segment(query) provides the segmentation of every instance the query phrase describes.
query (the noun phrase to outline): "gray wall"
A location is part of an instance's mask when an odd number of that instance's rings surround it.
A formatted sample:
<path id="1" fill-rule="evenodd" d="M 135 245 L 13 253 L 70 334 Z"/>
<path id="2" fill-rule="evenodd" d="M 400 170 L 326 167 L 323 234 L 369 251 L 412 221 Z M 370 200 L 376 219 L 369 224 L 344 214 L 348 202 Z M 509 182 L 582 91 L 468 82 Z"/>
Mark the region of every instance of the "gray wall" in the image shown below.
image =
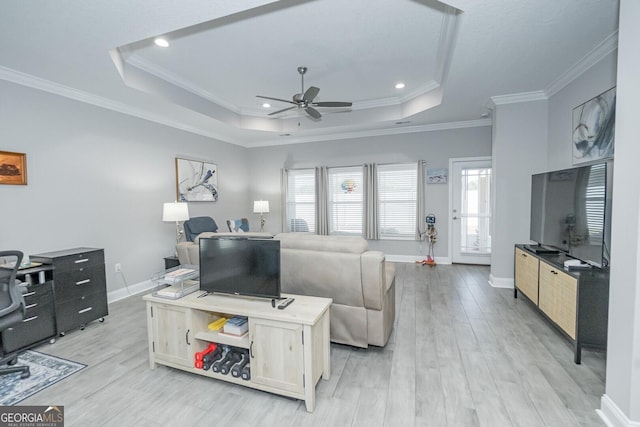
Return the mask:
<path id="1" fill-rule="evenodd" d="M 428 168 L 448 168 L 449 158 L 487 156 L 491 156 L 491 126 L 425 132 L 332 141 L 309 144 L 295 144 L 250 149 L 249 154 L 252 188 L 252 198 L 270 200 L 270 211 L 265 229 L 272 232 L 281 232 L 280 181 L 280 169 L 284 167 L 289 168 L 301 168 L 319 166 L 340 166 L 361 165 L 365 163 L 389 163 L 410 162 L 425 160 Z M 434 248 L 436 257 L 448 257 L 448 185 L 438 184 L 426 185 L 426 212 L 435 214 L 437 218 L 438 241 Z M 369 242 L 370 248 L 384 251 L 387 255 L 420 256 L 426 254 L 427 246 L 414 241 L 397 241 L 381 240 Z"/>
<path id="2" fill-rule="evenodd" d="M 638 166 L 640 151 L 637 128 L 638 118 L 638 100 L 640 96 L 640 86 L 637 79 L 640 74 L 640 59 L 637 53 L 637 42 L 640 38 L 640 29 L 637 24 L 640 19 L 640 2 L 633 0 L 621 0 L 620 7 L 619 44 L 617 78 L 617 100 L 615 142 L 615 160 L 613 202 L 610 301 L 607 356 L 606 393 L 602 400 L 602 411 L 611 419 L 617 421 L 612 425 L 640 425 L 640 210 L 640 170 Z M 620 410 L 627 419 L 614 418 Z"/>
<path id="3" fill-rule="evenodd" d="M 494 189 L 493 230 L 491 268 L 491 282 L 497 286 L 513 286 L 513 258 L 514 244 L 528 242 L 529 232 L 531 174 L 543 168 L 546 160 L 547 120 L 547 102 L 543 100 L 521 102 L 495 105 L 494 114 L 493 160 Z"/>
<path id="4" fill-rule="evenodd" d="M 190 216 L 207 215 L 220 219 L 244 216 L 249 210 L 249 176 L 246 155 L 247 149 L 217 141 L 0 80 L 0 150 L 27 153 L 28 186 L 0 185 L 0 225 L 0 247 L 17 249 L 29 254 L 82 246 L 105 248 L 108 291 L 124 297 L 124 276 L 130 284 L 146 281 L 156 271 L 164 267 L 162 257 L 174 254 L 175 238 L 175 224 L 162 222 L 162 203 L 175 200 L 175 156 L 184 156 L 218 163 L 220 198 L 217 203 L 190 203 Z M 114 274 L 114 263 L 121 263 L 124 275 Z"/>
<path id="5" fill-rule="evenodd" d="M 572 112 L 574 108 L 616 85 L 616 72 L 617 52 L 613 52 L 551 97 L 548 104 L 549 110 L 548 121 L 549 125 L 547 151 L 547 162 L 545 171 L 563 169 L 572 167 Z"/>

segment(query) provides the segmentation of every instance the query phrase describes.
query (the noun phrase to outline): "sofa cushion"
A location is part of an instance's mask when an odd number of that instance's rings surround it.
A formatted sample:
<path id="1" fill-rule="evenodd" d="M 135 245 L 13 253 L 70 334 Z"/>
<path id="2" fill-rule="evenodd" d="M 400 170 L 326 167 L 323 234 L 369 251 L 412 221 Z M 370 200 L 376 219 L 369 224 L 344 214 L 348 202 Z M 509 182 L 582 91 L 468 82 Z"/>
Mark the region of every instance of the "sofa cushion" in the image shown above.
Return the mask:
<path id="1" fill-rule="evenodd" d="M 295 233 L 282 233 L 275 236 L 275 238 L 281 241 L 281 248 L 288 248 L 304 250 L 323 251 L 334 253 L 339 252 L 360 254 L 367 251 L 368 244 L 366 240 L 359 236 L 329 236 Z"/>

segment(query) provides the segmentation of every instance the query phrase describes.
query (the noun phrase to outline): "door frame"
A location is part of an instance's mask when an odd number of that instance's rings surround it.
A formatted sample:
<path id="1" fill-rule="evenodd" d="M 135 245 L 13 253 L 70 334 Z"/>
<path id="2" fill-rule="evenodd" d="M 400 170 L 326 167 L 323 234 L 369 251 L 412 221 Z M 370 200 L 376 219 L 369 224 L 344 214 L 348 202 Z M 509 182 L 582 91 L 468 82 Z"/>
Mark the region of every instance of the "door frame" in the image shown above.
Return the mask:
<path id="1" fill-rule="evenodd" d="M 452 264 L 454 263 L 453 256 L 453 230 L 454 222 L 452 213 L 453 207 L 453 186 L 454 174 L 453 176 L 454 163 L 474 162 L 481 161 L 487 161 L 492 162 L 492 156 L 479 156 L 475 157 L 471 157 L 449 158 L 449 169 L 448 190 L 449 194 L 448 209 L 448 257 Z M 489 266 L 491 263 L 491 258 L 489 255 Z M 494 178 L 492 170 L 492 179 Z M 493 169 L 493 166 L 490 167 Z M 492 202 L 491 206 L 493 206 Z"/>

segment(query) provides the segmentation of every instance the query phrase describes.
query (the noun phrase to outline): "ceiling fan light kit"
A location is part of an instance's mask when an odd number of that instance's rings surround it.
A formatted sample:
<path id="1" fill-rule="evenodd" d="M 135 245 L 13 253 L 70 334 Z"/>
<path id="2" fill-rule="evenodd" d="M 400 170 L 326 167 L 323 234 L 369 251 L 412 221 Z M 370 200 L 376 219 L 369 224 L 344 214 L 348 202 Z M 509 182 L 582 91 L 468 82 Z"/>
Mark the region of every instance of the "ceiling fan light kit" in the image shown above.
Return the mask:
<path id="1" fill-rule="evenodd" d="M 324 102 L 313 102 L 320 90 L 319 88 L 312 86 L 305 91 L 304 88 L 304 76 L 308 70 L 308 68 L 304 66 L 299 66 L 297 70 L 301 77 L 301 92 L 294 94 L 291 101 L 284 99 L 258 95 L 256 96 L 259 98 L 278 101 L 295 105 L 293 106 L 278 110 L 267 115 L 271 116 L 296 108 L 303 109 L 313 119 L 318 120 L 322 117 L 321 113 L 313 107 L 329 107 L 333 108 L 338 107 L 351 107 L 353 102 L 342 102 L 338 101 Z"/>

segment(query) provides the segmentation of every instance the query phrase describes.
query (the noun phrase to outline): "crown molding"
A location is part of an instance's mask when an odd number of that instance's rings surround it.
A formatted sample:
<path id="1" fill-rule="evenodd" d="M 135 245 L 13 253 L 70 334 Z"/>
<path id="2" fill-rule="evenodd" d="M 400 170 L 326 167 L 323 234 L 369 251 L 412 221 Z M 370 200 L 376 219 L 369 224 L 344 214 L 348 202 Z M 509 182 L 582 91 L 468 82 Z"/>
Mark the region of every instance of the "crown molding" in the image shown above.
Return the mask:
<path id="1" fill-rule="evenodd" d="M 0 79 L 77 101 L 131 116 L 139 118 L 188 132 L 215 139 L 236 145 L 241 145 L 225 136 L 169 119 L 161 115 L 153 114 L 141 109 L 132 107 L 126 104 L 108 99 L 103 97 L 53 82 L 15 70 L 0 66 Z"/>
<path id="2" fill-rule="evenodd" d="M 306 143 L 317 142 L 328 142 L 338 140 L 395 135 L 413 133 L 427 132 L 467 128 L 492 126 L 492 119 L 481 119 L 475 120 L 413 126 L 388 128 L 371 130 L 336 133 L 303 137 L 287 136 L 283 136 L 279 139 L 263 141 L 256 143 L 248 143 L 245 147 L 252 148 L 282 145 Z"/>
<path id="3" fill-rule="evenodd" d="M 220 98 L 196 85 L 179 75 L 169 71 L 133 53 L 124 61 L 129 65 L 154 76 L 172 85 L 180 88 L 197 96 L 220 106 L 237 114 L 242 114 L 241 109 L 235 105 Z"/>
<path id="4" fill-rule="evenodd" d="M 615 31 L 588 53 L 581 59 L 547 86 L 544 90 L 547 97 L 551 97 L 564 88 L 581 75 L 602 60 L 607 56 L 618 48 L 618 31 Z"/>
<path id="5" fill-rule="evenodd" d="M 544 91 L 534 91 L 528 92 L 504 95 L 494 96 L 490 98 L 490 105 L 493 106 L 507 104 L 536 101 L 547 100 L 548 98 Z"/>

